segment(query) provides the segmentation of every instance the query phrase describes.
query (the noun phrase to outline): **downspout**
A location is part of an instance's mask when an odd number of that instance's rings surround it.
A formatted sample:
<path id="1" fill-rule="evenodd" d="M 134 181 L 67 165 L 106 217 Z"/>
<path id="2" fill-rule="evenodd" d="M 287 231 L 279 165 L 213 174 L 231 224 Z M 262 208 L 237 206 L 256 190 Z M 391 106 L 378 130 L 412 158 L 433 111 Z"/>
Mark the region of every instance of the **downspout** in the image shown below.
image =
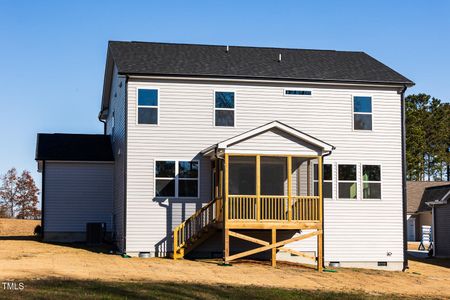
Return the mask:
<path id="1" fill-rule="evenodd" d="M 402 201 L 403 215 L 402 213 L 403 221 L 403 267 L 402 271 L 406 271 L 409 267 L 408 263 L 407 250 L 408 249 L 407 244 L 407 199 L 406 176 L 406 126 L 405 103 L 404 94 L 407 88 L 406 84 L 402 89 L 400 93 L 401 93 L 401 149 L 402 171 Z"/>
<path id="2" fill-rule="evenodd" d="M 104 130 L 102 131 L 104 131 L 104 135 L 106 135 L 107 127 L 107 123 L 105 119 L 104 121 L 101 117 L 101 116 L 103 112 L 103 110 L 101 111 L 100 112 L 98 116 L 98 120 L 103 123 Z"/>
<path id="3" fill-rule="evenodd" d="M 127 238 L 126 240 L 127 229 L 126 224 L 127 226 L 127 172 L 128 160 L 127 156 L 128 152 L 128 86 L 129 76 L 126 76 L 125 81 L 124 93 L 125 105 L 124 110 L 125 108 L 125 133 L 124 144 L 123 155 L 124 167 L 123 165 L 124 171 L 124 191 L 123 224 L 122 236 L 123 244 L 123 252 L 126 253 L 126 246 Z"/>
<path id="4" fill-rule="evenodd" d="M 324 206 L 323 193 L 322 196 L 322 217 L 321 215 L 322 221 L 322 247 L 323 263 L 322 267 L 324 268 L 325 262 L 325 243 L 324 238 L 325 234 L 324 225 L 324 215 L 325 210 Z M 324 158 L 330 155 L 331 155 L 333 150 L 337 149 L 333 146 L 332 149 L 332 151 L 328 151 L 326 154 L 322 155 L 322 173 L 323 175 L 324 173 Z M 323 188 L 324 180 L 324 176 L 322 175 L 322 179 L 321 177 L 322 183 L 321 182 Z"/>

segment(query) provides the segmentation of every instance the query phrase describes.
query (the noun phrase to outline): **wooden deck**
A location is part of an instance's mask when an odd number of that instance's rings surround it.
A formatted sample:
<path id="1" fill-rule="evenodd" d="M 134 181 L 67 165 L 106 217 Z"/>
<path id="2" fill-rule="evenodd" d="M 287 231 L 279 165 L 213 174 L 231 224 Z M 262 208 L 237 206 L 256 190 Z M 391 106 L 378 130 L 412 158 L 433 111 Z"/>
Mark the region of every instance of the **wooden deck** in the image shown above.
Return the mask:
<path id="1" fill-rule="evenodd" d="M 323 265 L 323 231 L 322 222 L 323 218 L 322 185 L 322 156 L 317 156 L 309 159 L 317 159 L 318 167 L 318 196 L 309 195 L 299 196 L 292 194 L 292 155 L 285 156 L 287 160 L 287 195 L 261 195 L 261 155 L 255 155 L 256 163 L 256 195 L 235 195 L 229 194 L 229 160 L 230 154 L 225 154 L 222 165 L 218 159 L 215 162 L 215 184 L 214 189 L 215 199 L 203 207 L 174 230 L 174 259 L 181 258 L 190 251 L 201 241 L 216 228 L 222 228 L 224 233 L 224 263 L 228 263 L 234 260 L 261 252 L 271 250 L 272 265 L 276 267 L 276 254 L 277 250 L 315 259 L 316 268 L 321 272 Z M 310 238 L 317 235 L 317 257 L 311 257 L 304 253 L 285 247 L 290 243 Z M 230 237 L 251 242 L 259 246 L 254 249 L 230 255 Z M 271 234 L 271 241 L 269 242 L 237 232 L 242 229 L 259 230 L 269 230 Z M 302 234 L 286 240 L 277 241 L 277 230 L 315 230 L 306 234 Z M 310 178 L 310 168 L 308 163 L 308 178 Z M 308 182 L 308 194 L 310 192 Z"/>

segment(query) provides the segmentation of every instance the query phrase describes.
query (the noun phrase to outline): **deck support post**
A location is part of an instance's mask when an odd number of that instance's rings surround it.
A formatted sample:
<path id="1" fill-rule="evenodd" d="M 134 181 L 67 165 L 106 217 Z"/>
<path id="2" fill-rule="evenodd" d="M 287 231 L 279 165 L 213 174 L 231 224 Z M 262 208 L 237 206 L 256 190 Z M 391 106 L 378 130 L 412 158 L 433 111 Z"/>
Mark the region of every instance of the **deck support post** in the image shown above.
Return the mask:
<path id="1" fill-rule="evenodd" d="M 229 229 L 225 229 L 224 232 L 224 264 L 228 264 L 229 262 L 230 250 L 230 246 L 229 241 L 230 241 L 229 237 L 230 237 L 229 233 Z"/>
<path id="2" fill-rule="evenodd" d="M 270 251 L 272 251 L 271 260 L 272 267 L 276 267 L 276 247 L 275 247 Z M 272 244 L 276 244 L 276 228 L 272 228 Z"/>
<path id="3" fill-rule="evenodd" d="M 178 248 L 178 232 L 176 229 L 173 234 L 173 258 L 174 260 L 178 259 L 177 246 Z"/>
<path id="4" fill-rule="evenodd" d="M 323 217 L 323 192 L 322 188 L 323 182 L 323 157 L 321 156 L 319 157 L 318 158 L 318 184 L 319 206 L 319 220 L 321 225 L 320 232 L 317 237 L 317 251 L 318 255 L 317 262 L 317 269 L 320 273 L 323 269 L 323 221 L 322 223 Z"/>

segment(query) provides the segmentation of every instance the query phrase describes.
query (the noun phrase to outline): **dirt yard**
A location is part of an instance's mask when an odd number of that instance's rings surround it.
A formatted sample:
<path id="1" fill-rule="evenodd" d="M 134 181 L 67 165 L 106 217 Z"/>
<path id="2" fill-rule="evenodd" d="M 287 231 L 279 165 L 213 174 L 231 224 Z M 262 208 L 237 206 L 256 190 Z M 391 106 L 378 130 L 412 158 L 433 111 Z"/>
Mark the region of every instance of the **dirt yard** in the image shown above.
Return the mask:
<path id="1" fill-rule="evenodd" d="M 0 218 L 0 236 L 28 236 L 33 235 L 35 227 L 42 222 L 39 220 L 28 220 L 10 219 L 6 219 Z"/>
<path id="2" fill-rule="evenodd" d="M 144 259 L 134 258 L 123 258 L 117 255 L 96 252 L 74 246 L 47 244 L 25 237 L 20 238 L 14 235 L 0 237 L 0 281 L 15 280 L 30 281 L 48 279 L 95 280 L 113 282 L 174 282 L 188 284 L 224 285 L 237 286 L 248 285 L 294 289 L 369 293 L 373 295 L 392 295 L 413 297 L 450 298 L 450 261 L 430 259 L 410 261 L 410 269 L 406 272 L 395 272 L 349 269 L 337 269 L 336 273 L 321 273 L 293 264 L 279 263 L 277 268 L 270 267 L 268 263 L 244 261 L 235 263 L 231 266 L 219 266 L 216 261 L 195 261 L 183 260 L 177 261 L 159 258 Z M 6 226 L 0 223 L 0 229 Z"/>

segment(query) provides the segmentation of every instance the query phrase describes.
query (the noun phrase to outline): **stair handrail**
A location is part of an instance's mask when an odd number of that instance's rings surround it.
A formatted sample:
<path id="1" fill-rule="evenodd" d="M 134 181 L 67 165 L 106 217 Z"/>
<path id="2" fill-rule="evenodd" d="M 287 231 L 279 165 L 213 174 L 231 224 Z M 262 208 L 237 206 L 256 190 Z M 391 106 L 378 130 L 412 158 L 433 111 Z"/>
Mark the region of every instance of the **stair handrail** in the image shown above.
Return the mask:
<path id="1" fill-rule="evenodd" d="M 216 221 L 220 215 L 220 212 L 218 215 L 217 210 L 221 211 L 221 202 L 219 198 L 217 198 L 209 202 L 184 221 L 173 230 L 173 259 L 180 258 L 184 255 L 179 253 L 190 239 L 201 232 L 201 230 L 210 225 Z"/>

